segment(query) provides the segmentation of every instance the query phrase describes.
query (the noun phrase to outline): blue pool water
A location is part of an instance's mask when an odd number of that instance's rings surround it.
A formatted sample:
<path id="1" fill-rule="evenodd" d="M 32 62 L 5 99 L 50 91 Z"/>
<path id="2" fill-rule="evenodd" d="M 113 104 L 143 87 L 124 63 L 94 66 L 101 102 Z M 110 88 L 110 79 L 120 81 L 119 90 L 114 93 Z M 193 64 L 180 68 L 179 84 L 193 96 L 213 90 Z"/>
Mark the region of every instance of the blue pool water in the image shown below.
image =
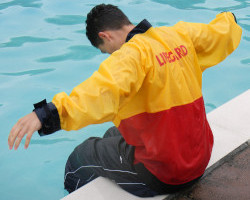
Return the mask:
<path id="1" fill-rule="evenodd" d="M 40 138 L 38 134 L 34 134 L 29 150 L 24 150 L 22 142 L 18 151 L 8 151 L 7 139 L 9 132 L 16 121 L 24 115 L 30 112 L 33 108 L 32 104 L 46 98 L 49 102 L 55 94 L 62 91 L 69 93 L 73 87 L 80 83 L 97 70 L 100 63 L 107 57 L 91 46 L 85 35 L 85 27 L 84 23 L 88 12 L 93 6 L 104 1 L 76 0 L 72 1 L 66 0 L 0 0 L 0 123 L 1 127 L 0 136 L 0 199 L 7 200 L 53 200 L 62 198 L 66 193 L 63 188 L 63 181 L 64 165 L 68 156 L 74 147 L 90 136 L 101 136 L 111 123 L 89 126 L 79 131 L 66 132 L 62 131 L 50 136 Z M 104 2 L 118 5 L 129 17 L 135 25 L 146 17 L 154 26 L 173 25 L 181 20 L 186 21 L 207 23 L 213 19 L 218 12 L 225 11 L 233 11 L 243 29 L 243 35 L 241 43 L 236 51 L 222 63 L 204 72 L 203 87 L 207 113 L 250 88 L 250 56 L 249 52 L 250 36 L 250 1 L 244 0 L 227 0 L 223 1 L 213 0 L 124 0 L 113 0 Z"/>

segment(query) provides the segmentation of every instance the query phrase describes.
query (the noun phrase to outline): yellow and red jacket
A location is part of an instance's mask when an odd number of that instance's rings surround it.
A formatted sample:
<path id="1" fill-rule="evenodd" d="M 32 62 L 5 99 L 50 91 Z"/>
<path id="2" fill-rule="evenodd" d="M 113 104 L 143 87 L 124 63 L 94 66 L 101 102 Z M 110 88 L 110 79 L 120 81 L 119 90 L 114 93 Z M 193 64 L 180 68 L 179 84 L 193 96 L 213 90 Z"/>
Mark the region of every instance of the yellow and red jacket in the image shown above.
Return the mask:
<path id="1" fill-rule="evenodd" d="M 163 183 L 175 185 L 186 183 L 202 175 L 210 159 L 213 143 L 213 136 L 207 121 L 202 94 L 202 72 L 207 68 L 215 65 L 223 60 L 236 49 L 240 41 L 242 30 L 235 22 L 233 14 L 228 11 L 217 15 L 215 19 L 208 24 L 180 22 L 171 27 L 149 28 L 145 33 L 136 35 L 101 63 L 100 68 L 88 79 L 73 89 L 69 97 L 65 92 L 55 95 L 52 101 L 57 108 L 60 119 L 61 128 L 65 130 L 76 130 L 91 124 L 95 124 L 112 121 L 118 128 L 128 144 L 135 146 L 135 162 L 140 162 Z"/>

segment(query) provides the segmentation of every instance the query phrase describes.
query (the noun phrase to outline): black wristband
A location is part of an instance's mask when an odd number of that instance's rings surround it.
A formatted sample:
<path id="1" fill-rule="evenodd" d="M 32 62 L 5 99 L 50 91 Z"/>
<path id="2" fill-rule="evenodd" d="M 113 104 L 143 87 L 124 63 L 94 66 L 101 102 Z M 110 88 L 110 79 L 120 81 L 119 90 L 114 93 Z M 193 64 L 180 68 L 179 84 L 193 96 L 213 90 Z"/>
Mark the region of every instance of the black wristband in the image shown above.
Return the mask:
<path id="1" fill-rule="evenodd" d="M 60 124 L 60 119 L 58 113 L 58 112 L 55 106 L 52 102 L 48 103 L 47 103 L 45 99 L 44 100 L 35 104 L 34 105 L 35 109 L 33 110 L 36 114 L 40 121 L 42 125 L 42 127 L 38 132 L 40 136 L 51 134 L 61 129 Z"/>

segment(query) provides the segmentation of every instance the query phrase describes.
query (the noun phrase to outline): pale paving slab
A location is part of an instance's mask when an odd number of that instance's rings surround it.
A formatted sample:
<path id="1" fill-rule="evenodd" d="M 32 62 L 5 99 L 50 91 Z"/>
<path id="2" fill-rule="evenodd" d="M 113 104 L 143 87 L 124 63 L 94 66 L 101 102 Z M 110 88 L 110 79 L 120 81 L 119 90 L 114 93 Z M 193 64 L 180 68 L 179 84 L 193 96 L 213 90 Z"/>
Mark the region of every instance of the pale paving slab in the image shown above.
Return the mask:
<path id="1" fill-rule="evenodd" d="M 97 178 L 81 188 L 75 191 L 69 195 L 63 198 L 62 200 L 144 200 L 142 199 L 149 200 L 160 200 L 164 199 L 167 195 L 161 196 L 159 196 L 151 198 L 141 198 L 133 195 L 121 189 L 118 185 L 107 179 L 102 177 Z"/>
<path id="2" fill-rule="evenodd" d="M 211 112 L 207 115 L 209 123 L 213 131 L 214 137 L 214 146 L 211 158 L 208 167 L 212 165 L 239 146 L 243 143 L 250 139 L 250 90 L 247 91 Z M 140 198 L 130 194 L 122 189 L 117 185 L 111 181 L 105 178 L 99 177 L 88 184 L 67 196 L 61 200 L 140 200 L 144 199 L 149 200 L 161 200 L 167 197 L 167 195 L 163 195 L 150 198 Z"/>
<path id="3" fill-rule="evenodd" d="M 207 115 L 209 123 L 213 132 L 214 138 L 214 145 L 212 155 L 208 167 L 215 163 L 242 144 L 250 139 L 250 90 L 247 91 L 233 99 L 211 112 Z"/>

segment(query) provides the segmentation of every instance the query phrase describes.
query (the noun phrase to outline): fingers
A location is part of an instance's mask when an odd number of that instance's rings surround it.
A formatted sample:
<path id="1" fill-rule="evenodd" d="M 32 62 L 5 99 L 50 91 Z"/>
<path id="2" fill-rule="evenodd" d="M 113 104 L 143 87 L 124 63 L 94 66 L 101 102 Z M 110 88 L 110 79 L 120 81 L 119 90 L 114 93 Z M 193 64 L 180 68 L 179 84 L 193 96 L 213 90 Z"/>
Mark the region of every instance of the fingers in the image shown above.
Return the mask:
<path id="1" fill-rule="evenodd" d="M 40 128 L 41 130 L 42 125 L 36 114 L 33 112 L 29 114 L 22 118 L 15 124 L 10 133 L 8 139 L 9 148 L 12 149 L 15 142 L 15 150 L 18 148 L 25 134 L 27 134 L 26 140 L 25 143 L 25 148 L 28 148 L 31 138 L 34 132 L 39 130 Z"/>
<path id="2" fill-rule="evenodd" d="M 20 120 L 15 124 L 10 133 L 8 140 L 9 145 L 9 149 L 12 149 L 14 145 L 15 142 L 15 150 L 17 149 L 19 145 L 27 130 L 27 127 L 26 127 L 23 119 Z"/>
<path id="3" fill-rule="evenodd" d="M 9 147 L 9 149 L 12 149 L 15 141 L 22 127 L 21 122 L 21 120 L 19 120 L 14 126 L 11 131 L 9 135 L 8 141 Z"/>
<path id="4" fill-rule="evenodd" d="M 12 128 L 8 138 L 9 149 L 11 150 L 13 146 L 14 140 L 14 138 L 16 134 L 15 134 L 17 126 L 17 124 L 15 124 L 13 128 Z"/>
<path id="5" fill-rule="evenodd" d="M 25 145 L 25 149 L 27 149 L 29 145 L 31 138 L 33 134 L 33 132 L 29 132 L 26 137 Z"/>
<path id="6" fill-rule="evenodd" d="M 14 149 L 17 150 L 23 138 L 27 131 L 26 129 L 21 129 L 17 135 L 16 138 L 15 142 L 15 146 Z"/>
<path id="7" fill-rule="evenodd" d="M 9 149 L 12 149 L 13 147 L 14 146 L 14 149 L 17 150 L 22 140 L 26 133 L 27 133 L 25 144 L 25 148 L 27 149 L 29 145 L 31 138 L 34 132 L 32 128 L 30 127 L 23 127 L 19 124 L 17 125 L 16 125 L 9 137 L 8 141 L 9 145 Z M 29 130 L 30 129 L 32 130 Z M 14 145 L 15 144 L 15 147 Z"/>

